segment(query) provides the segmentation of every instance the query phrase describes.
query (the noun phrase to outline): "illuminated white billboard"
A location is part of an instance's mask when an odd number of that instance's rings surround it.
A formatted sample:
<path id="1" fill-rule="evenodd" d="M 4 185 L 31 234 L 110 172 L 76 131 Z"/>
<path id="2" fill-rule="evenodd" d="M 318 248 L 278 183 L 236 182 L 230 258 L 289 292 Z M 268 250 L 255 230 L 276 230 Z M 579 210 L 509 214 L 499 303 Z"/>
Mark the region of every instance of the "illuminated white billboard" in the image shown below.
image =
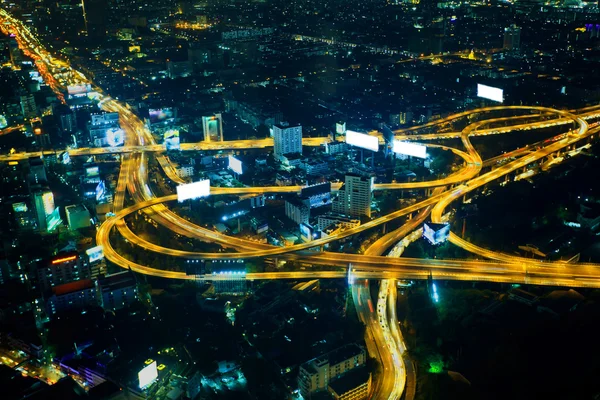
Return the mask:
<path id="1" fill-rule="evenodd" d="M 376 152 L 379 150 L 379 140 L 377 137 L 366 134 L 348 130 L 346 132 L 346 143 L 351 145 L 369 150 Z"/>
<path id="2" fill-rule="evenodd" d="M 395 153 L 422 158 L 426 158 L 427 154 L 426 150 L 426 146 L 421 145 L 417 144 L 398 140 L 394 140 L 393 145 L 393 152 Z"/>
<path id="3" fill-rule="evenodd" d="M 125 134 L 123 129 L 115 127 L 116 128 L 111 128 L 107 129 L 106 134 L 107 142 L 110 147 L 115 147 L 120 146 L 124 144 L 124 134 Z"/>
<path id="4" fill-rule="evenodd" d="M 450 231 L 450 225 L 446 223 L 445 224 L 425 223 L 423 226 L 423 237 L 427 239 L 431 244 L 435 245 L 443 243 L 447 241 Z"/>
<path id="5" fill-rule="evenodd" d="M 499 88 L 491 87 L 486 85 L 478 84 L 477 87 L 477 96 L 483 98 L 489 99 L 498 102 L 502 103 L 504 100 L 503 94 L 503 90 Z"/>
<path id="6" fill-rule="evenodd" d="M 96 246 L 86 250 L 86 253 L 90 262 L 94 262 L 100 260 L 104 258 L 103 250 L 103 246 Z"/>
<path id="7" fill-rule="evenodd" d="M 210 192 L 210 180 L 207 179 L 188 184 L 177 185 L 176 189 L 179 203 L 186 200 L 200 198 L 209 196 Z"/>
<path id="8" fill-rule="evenodd" d="M 153 362 L 138 372 L 139 386 L 142 390 L 143 389 L 151 385 L 158 378 L 158 374 L 157 365 L 156 361 Z"/>
<path id="9" fill-rule="evenodd" d="M 232 170 L 235 173 L 240 175 L 243 173 L 242 166 L 242 162 L 238 159 L 233 156 L 229 155 L 231 156 L 228 156 L 228 168 Z"/>
<path id="10" fill-rule="evenodd" d="M 164 143 L 166 150 L 176 150 L 180 149 L 180 133 L 178 129 L 170 129 L 164 132 Z"/>
<path id="11" fill-rule="evenodd" d="M 72 95 L 77 94 L 84 94 L 88 92 L 92 91 L 91 85 L 89 84 L 77 84 L 75 85 L 68 85 L 67 90 L 68 94 Z"/>

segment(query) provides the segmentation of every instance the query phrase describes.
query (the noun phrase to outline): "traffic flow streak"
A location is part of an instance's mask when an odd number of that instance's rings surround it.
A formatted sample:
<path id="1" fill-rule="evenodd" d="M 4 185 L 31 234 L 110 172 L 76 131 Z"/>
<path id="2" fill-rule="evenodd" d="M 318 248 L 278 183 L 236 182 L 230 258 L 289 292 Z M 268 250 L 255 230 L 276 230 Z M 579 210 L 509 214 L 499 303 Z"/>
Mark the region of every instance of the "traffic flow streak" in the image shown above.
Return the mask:
<path id="1" fill-rule="evenodd" d="M 196 258 L 237 259 L 270 256 L 310 249 L 316 246 L 321 246 L 336 240 L 356 234 L 416 211 L 426 206 L 449 200 L 449 195 L 435 195 L 427 199 L 387 215 L 368 222 L 358 227 L 347 230 L 337 235 L 294 246 L 284 247 L 276 247 L 268 249 L 236 253 L 197 253 Z M 586 136 L 587 128 L 587 123 L 581 119 L 565 111 L 554 110 L 543 107 L 533 107 L 519 106 L 510 108 L 513 109 L 547 111 L 570 117 L 580 125 L 580 134 L 576 136 L 570 136 L 547 147 L 534 152 L 527 156 L 506 164 L 489 173 L 482 175 L 478 178 L 484 182 L 490 182 L 515 170 L 523 167 L 553 152 L 578 141 Z M 176 195 L 162 197 L 162 201 L 154 199 L 139 203 L 127 209 L 127 213 L 165 202 L 176 200 Z M 463 141 L 470 154 L 477 154 L 470 144 L 468 137 L 469 129 L 474 129 L 472 125 L 466 128 Z M 110 230 L 114 223 L 109 219 L 100 229 L 98 235 L 104 229 Z M 126 214 L 122 213 L 117 218 L 123 218 Z M 456 188 L 452 193 L 459 193 Z M 102 242 L 103 246 L 110 244 Z M 479 109 L 472 112 L 481 112 Z M 213 237 L 217 234 L 212 232 Z M 479 156 L 475 156 L 480 160 Z"/>
<path id="2" fill-rule="evenodd" d="M 165 147 L 161 143 L 148 145 L 128 145 L 117 147 L 83 148 L 48 151 L 22 152 L 4 155 L 0 155 L 0 161 L 18 161 L 27 159 L 31 157 L 38 157 L 67 151 L 71 157 L 97 155 L 149 152 L 166 152 Z M 212 142 L 182 143 L 180 151 L 207 151 L 230 150 L 262 149 L 273 147 L 273 139 L 268 137 L 263 139 L 237 140 L 230 141 Z M 471 136 L 486 136 L 492 134 L 500 134 L 517 131 L 539 129 L 551 126 L 560 126 L 570 123 L 569 119 L 562 118 L 532 123 L 472 130 Z M 395 136 L 396 140 L 425 141 L 447 139 L 456 139 L 461 137 L 462 132 L 449 132 L 441 134 L 401 134 Z M 600 118 L 600 106 L 594 106 L 572 111 L 585 120 Z M 303 138 L 303 146 L 312 147 L 322 146 L 330 141 L 330 137 L 316 137 L 314 138 Z M 529 115 L 497 118 L 492 120 L 488 120 L 486 124 L 528 118 L 533 118 L 540 115 L 533 114 Z M 22 128 L 22 126 L 5 128 L 6 132 Z M 119 112 L 117 108 L 103 107 L 108 111 Z M 416 129 L 424 129 L 425 124 L 417 127 L 407 128 L 407 130 Z M 449 122 L 455 119 L 451 116 L 443 120 Z M 460 152 L 460 150 L 450 148 L 451 151 Z M 380 141 L 384 141 L 381 136 Z"/>

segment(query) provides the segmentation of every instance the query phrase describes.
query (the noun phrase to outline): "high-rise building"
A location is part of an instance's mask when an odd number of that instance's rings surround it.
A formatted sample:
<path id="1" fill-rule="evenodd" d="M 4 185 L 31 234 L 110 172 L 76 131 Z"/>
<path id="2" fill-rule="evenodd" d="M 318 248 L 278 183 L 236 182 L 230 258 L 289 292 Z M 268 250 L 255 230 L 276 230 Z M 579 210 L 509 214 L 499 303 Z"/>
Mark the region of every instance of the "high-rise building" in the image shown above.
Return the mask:
<path id="1" fill-rule="evenodd" d="M 55 206 L 53 193 L 48 189 L 41 186 L 38 186 L 32 190 L 33 201 L 37 219 L 38 229 L 41 232 L 45 232 L 52 231 L 61 222 L 58 210 Z"/>
<path id="2" fill-rule="evenodd" d="M 29 160 L 29 169 L 30 167 L 29 180 L 30 184 L 34 185 L 37 184 L 43 184 L 47 183 L 47 176 L 43 160 L 39 157 L 31 157 Z"/>
<path id="3" fill-rule="evenodd" d="M 38 112 L 34 96 L 31 94 L 20 95 L 20 102 L 22 114 L 25 119 L 29 119 L 34 118 L 38 115 Z"/>
<path id="4" fill-rule="evenodd" d="M 99 280 L 98 284 L 102 302 L 102 307 L 106 310 L 118 310 L 129 306 L 137 301 L 137 284 L 134 276 L 131 271 L 124 271 L 115 274 L 109 275 Z"/>
<path id="5" fill-rule="evenodd" d="M 297 224 L 302 224 L 300 223 L 308 224 L 310 215 L 310 201 L 303 201 L 297 198 L 292 198 L 285 201 L 285 210 L 286 216 Z"/>
<path id="6" fill-rule="evenodd" d="M 65 132 L 69 133 L 73 133 L 77 130 L 76 118 L 74 113 L 70 111 L 69 111 L 62 114 L 60 116 L 60 123 L 61 129 Z"/>
<path id="7" fill-rule="evenodd" d="M 365 349 L 355 344 L 349 344 L 300 365 L 298 380 L 300 393 L 305 399 L 309 399 L 314 393 L 327 390 L 331 381 L 338 379 L 354 369 L 365 365 L 366 361 L 366 354 Z"/>
<path id="8" fill-rule="evenodd" d="M 356 174 L 346 174 L 344 184 L 340 189 L 336 198 L 331 205 L 334 212 L 356 217 L 361 216 L 371 217 L 371 208 L 373 184 L 373 178 Z"/>
<path id="9" fill-rule="evenodd" d="M 275 159 L 281 159 L 281 157 L 287 154 L 302 153 L 302 126 L 298 125 L 290 126 L 287 122 L 273 125 L 274 151 Z"/>
<path id="10" fill-rule="evenodd" d="M 90 114 L 91 120 L 87 127 L 90 134 L 90 138 L 94 145 L 98 147 L 107 146 L 119 146 L 124 144 L 124 132 L 121 128 L 119 122 L 119 114 L 115 112 L 99 112 Z"/>
<path id="11" fill-rule="evenodd" d="M 222 115 L 219 113 L 212 116 L 203 116 L 202 119 L 203 130 L 204 140 L 206 142 L 223 141 L 223 130 Z"/>
<path id="12" fill-rule="evenodd" d="M 519 50 L 520 44 L 521 28 L 514 24 L 504 29 L 504 41 L 503 48 L 506 50 Z"/>
<path id="13" fill-rule="evenodd" d="M 90 219 L 91 217 L 89 212 L 85 206 L 80 204 L 75 205 L 65 206 L 65 212 L 67 219 L 68 225 L 70 230 L 76 230 L 82 228 L 90 227 L 91 223 Z"/>
<path id="14" fill-rule="evenodd" d="M 84 279 L 93 279 L 97 278 L 100 272 L 100 267 L 97 263 L 93 265 L 89 263 L 75 252 L 63 252 L 49 259 L 40 261 L 37 266 L 37 284 L 41 291 L 45 293 L 49 292 L 52 287 Z"/>
<path id="15" fill-rule="evenodd" d="M 109 7 L 107 0 L 83 0 L 82 2 L 83 13 L 87 35 L 93 37 L 106 37 Z"/>
<path id="16" fill-rule="evenodd" d="M 88 279 L 77 281 L 56 286 L 52 289 L 53 295 L 48 298 L 46 306 L 48 315 L 54 315 L 57 313 L 70 310 L 78 310 L 99 305 L 98 304 L 96 288 L 92 280 Z"/>
<path id="17" fill-rule="evenodd" d="M 14 69 L 20 69 L 23 58 L 17 42 L 15 38 L 10 38 L 9 43 L 9 48 L 10 60 L 13 65 Z"/>

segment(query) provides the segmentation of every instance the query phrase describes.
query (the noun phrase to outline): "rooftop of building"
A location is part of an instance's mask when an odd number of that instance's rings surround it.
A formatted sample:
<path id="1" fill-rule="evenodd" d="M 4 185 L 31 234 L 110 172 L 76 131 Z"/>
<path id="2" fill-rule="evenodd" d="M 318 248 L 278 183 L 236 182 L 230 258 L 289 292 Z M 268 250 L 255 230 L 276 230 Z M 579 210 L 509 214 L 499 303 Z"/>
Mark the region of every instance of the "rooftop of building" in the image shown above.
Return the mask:
<path id="1" fill-rule="evenodd" d="M 88 211 L 86 207 L 82 204 L 77 204 L 73 205 L 70 205 L 65 207 L 65 211 L 68 213 L 81 212 L 86 212 Z"/>
<path id="2" fill-rule="evenodd" d="M 319 215 L 319 218 L 329 219 L 338 221 L 343 222 L 360 222 L 360 219 L 349 216 L 343 214 L 331 212 L 325 214 Z"/>
<path id="3" fill-rule="evenodd" d="M 84 290 L 93 288 L 95 283 L 90 279 L 84 279 L 56 286 L 53 288 L 53 292 L 56 296 L 60 296 Z"/>
<path id="4" fill-rule="evenodd" d="M 365 383 L 369 380 L 370 374 L 365 367 L 358 367 L 360 368 L 355 368 L 344 374 L 344 375 L 337 379 L 330 381 L 329 386 L 331 390 L 335 392 L 339 396 L 348 392 Z"/>
<path id="5" fill-rule="evenodd" d="M 327 354 L 327 356 L 331 365 L 334 365 L 339 363 L 350 358 L 363 353 L 364 349 L 356 343 L 350 343 L 334 350 Z"/>
<path id="6" fill-rule="evenodd" d="M 297 197 L 290 197 L 286 199 L 286 202 L 298 207 L 308 207 L 303 200 Z"/>
<path id="7" fill-rule="evenodd" d="M 45 268 L 51 265 L 58 265 L 69 262 L 76 262 L 79 256 L 76 251 L 65 251 L 59 253 L 53 257 L 47 259 L 42 262 L 38 263 L 38 268 Z"/>
<path id="8" fill-rule="evenodd" d="M 291 124 L 284 122 L 280 122 L 282 123 L 277 123 L 272 126 L 276 127 L 280 129 L 283 129 L 299 127 L 302 125 L 300 124 Z"/>
<path id="9" fill-rule="evenodd" d="M 446 223 L 438 223 L 428 222 L 425 224 L 435 231 L 437 231 L 444 228 L 448 226 L 448 224 Z"/>
<path id="10" fill-rule="evenodd" d="M 105 276 L 99 280 L 99 284 L 103 291 L 106 290 L 116 290 L 134 286 L 136 285 L 136 281 L 134 275 L 129 271 L 124 271 L 114 274 Z"/>

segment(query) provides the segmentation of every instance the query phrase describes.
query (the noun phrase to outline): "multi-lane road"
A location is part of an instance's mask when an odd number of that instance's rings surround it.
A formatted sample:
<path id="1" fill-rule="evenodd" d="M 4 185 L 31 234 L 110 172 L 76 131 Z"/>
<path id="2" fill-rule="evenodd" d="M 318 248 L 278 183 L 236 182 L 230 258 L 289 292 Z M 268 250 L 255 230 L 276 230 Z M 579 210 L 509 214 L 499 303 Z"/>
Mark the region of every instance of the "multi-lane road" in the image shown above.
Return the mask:
<path id="1" fill-rule="evenodd" d="M 118 112 L 126 137 L 125 146 L 116 148 L 84 149 L 68 149 L 70 156 L 121 153 L 122 164 L 114 200 L 115 217 L 109 218 L 98 230 L 96 243 L 103 246 L 106 258 L 117 265 L 143 274 L 172 279 L 190 279 L 227 280 L 229 275 L 188 276 L 179 271 L 166 271 L 139 264 L 125 258 L 112 247 L 110 234 L 115 226 L 124 238 L 148 251 L 186 259 L 239 259 L 278 256 L 298 259 L 316 266 L 328 266 L 331 270 L 321 271 L 315 268 L 300 271 L 245 274 L 247 280 L 284 279 L 346 278 L 349 272 L 355 282 L 352 292 L 361 318 L 367 325 L 369 351 L 378 353 L 382 362 L 384 379 L 375 385 L 376 398 L 398 398 L 405 384 L 404 363 L 401 356 L 404 349 L 395 314 L 395 279 L 426 279 L 469 280 L 566 286 L 600 287 L 600 265 L 593 264 L 537 261 L 500 253 L 473 245 L 451 233 L 449 241 L 488 260 L 435 260 L 383 257 L 384 252 L 407 234 L 416 229 L 430 213 L 433 222 L 440 222 L 446 208 L 459 198 L 491 182 L 502 179 L 550 156 L 581 144 L 596 135 L 598 128 L 589 129 L 587 121 L 600 119 L 600 105 L 572 111 L 557 110 L 545 107 L 504 106 L 465 111 L 431 123 L 394 132 L 397 139 L 426 141 L 445 139 L 460 139 L 464 150 L 446 147 L 464 160 L 461 170 L 441 179 L 423 182 L 377 184 L 375 190 L 391 190 L 435 188 L 430 196 L 414 204 L 327 238 L 288 247 L 277 247 L 228 236 L 194 224 L 172 212 L 165 204 L 176 200 L 176 194 L 156 198 L 147 184 L 147 161 L 150 154 L 164 152 L 163 146 L 157 144 L 141 119 L 128 108 L 115 100 L 103 95 L 102 106 L 107 111 Z M 45 72 L 44 76 L 58 93 L 66 83 L 90 82 L 63 61 L 53 58 L 24 26 L 1 9 L 2 30 L 15 33 L 19 44 Z M 205 253 L 177 250 L 151 243 L 139 237 L 126 225 L 126 217 L 141 210 L 175 233 L 198 239 L 216 242 L 237 252 Z M 564 127 L 566 132 L 550 141 L 546 141 L 483 161 L 471 143 L 470 137 L 541 129 L 548 127 Z M 363 255 L 313 251 L 325 244 L 369 230 L 406 216 L 414 216 L 399 228 L 381 237 Z M 263 139 L 222 142 L 182 144 L 183 151 L 261 149 L 273 146 L 273 139 Z M 299 192 L 300 186 L 283 187 L 211 188 L 211 194 L 284 193 Z M 477 120 L 458 132 L 434 133 L 420 133 L 470 116 Z M 177 183 L 183 183 L 167 157 L 158 153 L 158 160 L 168 177 Z M 369 290 L 368 279 L 382 279 L 375 312 Z M 42 154 L 33 152 L 0 156 L 0 161 L 21 160 Z M 322 146 L 329 138 L 305 138 L 302 143 L 307 146 Z M 131 195 L 134 205 L 124 207 L 127 191 Z M 495 116 L 496 112 L 525 113 L 525 115 Z M 51 71 L 61 71 L 61 76 L 68 75 L 70 80 L 54 77 Z M 491 171 L 482 174 L 482 167 L 492 167 Z M 489 114 L 492 118 L 482 119 Z"/>

